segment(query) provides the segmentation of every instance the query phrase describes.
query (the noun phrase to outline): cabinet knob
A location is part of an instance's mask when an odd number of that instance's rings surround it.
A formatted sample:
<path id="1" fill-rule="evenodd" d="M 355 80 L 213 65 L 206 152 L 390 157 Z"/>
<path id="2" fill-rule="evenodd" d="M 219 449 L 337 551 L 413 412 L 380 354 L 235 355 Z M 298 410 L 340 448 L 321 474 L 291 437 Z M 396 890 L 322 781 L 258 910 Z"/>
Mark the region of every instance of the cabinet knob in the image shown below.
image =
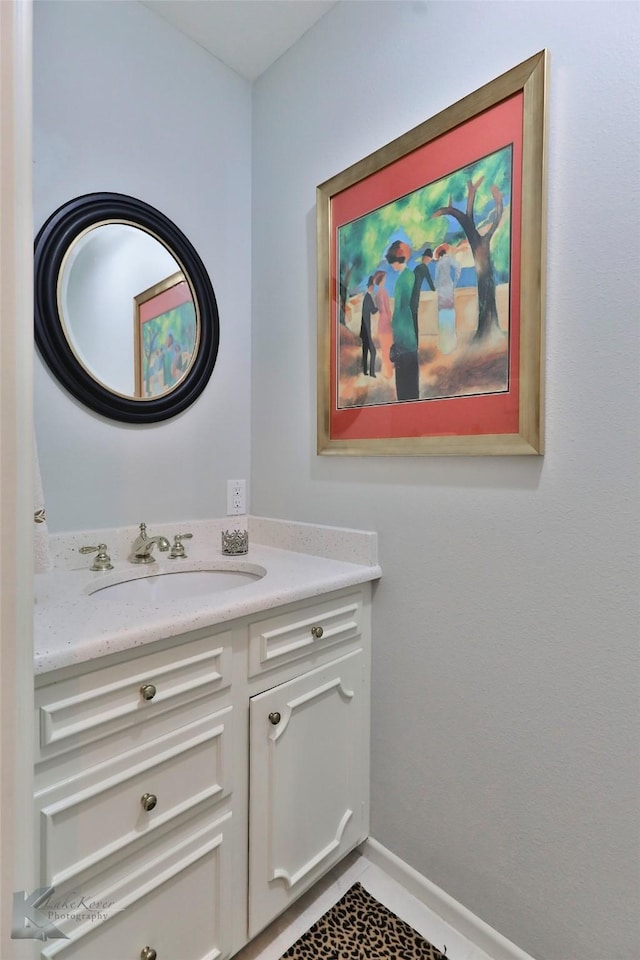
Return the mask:
<path id="1" fill-rule="evenodd" d="M 148 683 L 150 684 L 143 684 L 140 688 L 140 693 L 142 697 L 145 701 L 149 701 L 153 699 L 156 695 L 157 691 L 155 685 Z"/>
<path id="2" fill-rule="evenodd" d="M 154 809 L 157 804 L 157 796 L 153 794 L 149 793 L 145 793 L 141 798 L 141 803 L 144 810 L 148 812 Z"/>
<path id="3" fill-rule="evenodd" d="M 322 638 L 323 634 L 323 626 L 313 626 L 311 629 L 311 633 L 314 638 L 318 639 Z"/>
<path id="4" fill-rule="evenodd" d="M 149 946 L 145 946 L 142 950 L 140 956 L 140 960 L 156 960 L 157 956 L 157 953 L 155 949 Z"/>
<path id="5" fill-rule="evenodd" d="M 281 714 L 278 712 L 271 712 L 268 717 L 271 724 L 276 725 L 280 723 L 281 718 Z"/>

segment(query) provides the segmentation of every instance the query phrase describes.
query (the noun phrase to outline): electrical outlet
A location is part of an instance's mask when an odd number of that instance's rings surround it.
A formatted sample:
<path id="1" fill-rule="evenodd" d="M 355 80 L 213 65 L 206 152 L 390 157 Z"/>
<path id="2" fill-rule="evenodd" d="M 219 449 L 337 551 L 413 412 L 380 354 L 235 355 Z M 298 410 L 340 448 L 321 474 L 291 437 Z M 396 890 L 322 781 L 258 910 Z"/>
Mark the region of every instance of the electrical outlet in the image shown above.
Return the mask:
<path id="1" fill-rule="evenodd" d="M 247 509 L 246 502 L 246 480 L 243 479 L 239 480 L 227 480 L 227 515 L 236 515 L 245 514 Z"/>

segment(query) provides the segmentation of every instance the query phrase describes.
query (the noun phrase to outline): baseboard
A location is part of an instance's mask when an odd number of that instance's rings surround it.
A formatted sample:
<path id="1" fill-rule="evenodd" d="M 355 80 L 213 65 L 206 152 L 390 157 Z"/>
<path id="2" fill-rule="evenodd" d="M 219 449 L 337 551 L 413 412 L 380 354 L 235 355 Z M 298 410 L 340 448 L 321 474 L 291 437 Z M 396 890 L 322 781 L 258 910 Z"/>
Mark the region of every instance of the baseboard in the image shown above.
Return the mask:
<path id="1" fill-rule="evenodd" d="M 494 960 L 535 960 L 531 956 L 499 933 L 429 880 L 373 838 L 368 838 L 360 848 L 361 854 L 379 867 L 460 934 Z"/>

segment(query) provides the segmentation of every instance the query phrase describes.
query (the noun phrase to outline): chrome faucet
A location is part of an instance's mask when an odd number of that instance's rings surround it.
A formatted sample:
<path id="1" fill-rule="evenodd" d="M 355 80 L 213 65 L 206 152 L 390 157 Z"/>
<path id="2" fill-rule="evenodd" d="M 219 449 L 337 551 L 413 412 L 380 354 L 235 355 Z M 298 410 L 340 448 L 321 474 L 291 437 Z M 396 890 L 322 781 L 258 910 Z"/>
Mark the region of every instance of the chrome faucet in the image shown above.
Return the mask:
<path id="1" fill-rule="evenodd" d="M 132 545 L 132 552 L 129 558 L 131 563 L 142 564 L 147 564 L 155 562 L 155 557 L 150 553 L 156 544 L 159 550 L 163 552 L 169 550 L 170 545 L 168 540 L 163 536 L 148 537 L 146 531 L 146 523 L 140 523 L 140 535 L 135 539 Z"/>

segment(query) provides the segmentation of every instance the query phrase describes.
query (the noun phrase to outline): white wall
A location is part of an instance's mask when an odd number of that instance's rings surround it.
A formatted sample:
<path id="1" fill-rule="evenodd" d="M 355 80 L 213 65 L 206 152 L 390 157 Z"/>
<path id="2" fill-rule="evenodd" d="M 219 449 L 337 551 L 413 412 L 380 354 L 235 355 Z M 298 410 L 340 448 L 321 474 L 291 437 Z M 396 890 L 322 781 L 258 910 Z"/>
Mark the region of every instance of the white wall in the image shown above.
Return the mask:
<path id="1" fill-rule="evenodd" d="M 378 529 L 384 575 L 375 601 L 372 835 L 524 949 L 552 960 L 631 960 L 640 954 L 637 923 L 637 826 L 638 510 L 638 10 L 637 4 L 613 3 L 340 2 L 256 83 L 254 90 L 252 467 L 253 513 Z M 544 459 L 353 459 L 315 456 L 315 188 L 318 184 L 546 46 L 551 52 L 548 234 L 547 453 Z"/>
<path id="2" fill-rule="evenodd" d="M 249 424 L 250 372 L 251 86 L 137 2 L 62 2 L 37 0 L 34 9 L 34 230 L 61 204 L 82 193 L 105 190 L 132 195 L 158 208 L 184 232 L 199 253 L 212 280 L 220 314 L 220 350 L 212 378 L 197 403 L 173 420 L 150 426 L 116 424 L 90 412 L 64 392 L 38 358 L 36 364 L 36 426 L 49 526 L 54 531 L 225 514 L 227 477 L 248 477 L 250 449 Z"/>

